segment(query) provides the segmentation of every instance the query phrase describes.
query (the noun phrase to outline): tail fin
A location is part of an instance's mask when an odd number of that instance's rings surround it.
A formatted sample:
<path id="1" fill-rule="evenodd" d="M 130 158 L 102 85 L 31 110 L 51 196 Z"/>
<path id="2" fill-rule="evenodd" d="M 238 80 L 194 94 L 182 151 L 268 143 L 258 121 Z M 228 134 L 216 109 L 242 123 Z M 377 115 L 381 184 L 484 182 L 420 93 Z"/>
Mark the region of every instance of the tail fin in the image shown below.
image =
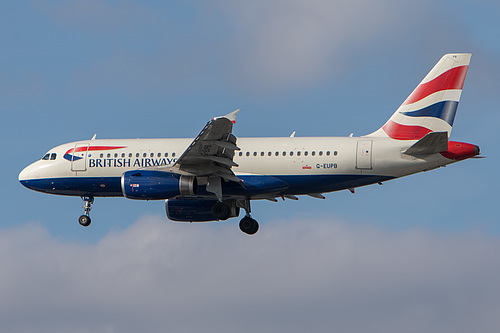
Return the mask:
<path id="1" fill-rule="evenodd" d="M 468 52 L 463 54 L 445 54 L 385 124 L 378 130 L 368 136 L 387 137 L 398 140 L 419 140 L 427 134 L 431 132 L 446 132 L 450 135 L 463 86 L 471 56 Z"/>

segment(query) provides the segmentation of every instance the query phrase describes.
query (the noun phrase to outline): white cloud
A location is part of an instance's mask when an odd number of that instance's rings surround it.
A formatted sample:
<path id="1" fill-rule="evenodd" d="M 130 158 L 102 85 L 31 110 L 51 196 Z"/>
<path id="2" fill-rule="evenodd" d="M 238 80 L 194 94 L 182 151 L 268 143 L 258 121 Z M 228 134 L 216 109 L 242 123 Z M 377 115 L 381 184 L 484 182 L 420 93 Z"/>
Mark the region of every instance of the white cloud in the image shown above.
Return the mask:
<path id="1" fill-rule="evenodd" d="M 416 4 L 404 4 L 391 0 L 371 1 L 321 0 L 306 1 L 302 0 L 272 0 L 245 2 L 221 1 L 235 25 L 239 55 L 237 64 L 245 75 L 252 79 L 252 83 L 275 88 L 280 85 L 284 88 L 296 87 L 318 82 L 346 66 L 360 61 L 375 62 L 378 56 L 366 51 L 366 44 L 375 44 L 372 39 L 385 40 L 384 35 L 391 31 L 406 30 L 413 16 L 408 16 L 408 11 L 416 14 L 426 2 Z M 364 54 L 355 54 L 359 51 Z"/>
<path id="2" fill-rule="evenodd" d="M 4 332 L 135 332 L 139 331 L 206 332 L 235 331 L 241 332 L 366 331 L 374 332 L 415 331 L 494 332 L 500 323 L 498 318 L 500 289 L 497 282 L 500 277 L 500 267 L 496 255 L 500 249 L 498 240 L 479 235 L 437 235 L 422 231 L 389 233 L 365 226 L 352 227 L 335 221 L 289 221 L 263 225 L 257 235 L 250 237 L 238 232 L 237 225 L 189 224 L 175 224 L 158 217 L 145 217 L 126 230 L 109 234 L 97 244 L 73 244 L 54 239 L 40 225 L 0 231 L 0 330 Z"/>
<path id="3" fill-rule="evenodd" d="M 79 92 L 88 89 L 116 89 L 129 94 L 136 91 L 166 94 L 170 92 L 218 89 L 225 92 L 229 90 L 275 94 L 318 84 L 338 73 L 362 62 L 376 63 L 381 57 L 371 46 L 390 39 L 399 33 L 399 37 L 422 21 L 415 20 L 428 1 L 402 4 L 394 0 L 367 1 L 325 0 L 279 0 L 240 2 L 221 0 L 209 4 L 195 1 L 187 14 L 181 9 L 126 2 L 107 2 L 75 0 L 56 4 L 41 2 L 36 5 L 42 13 L 65 30 L 79 32 L 74 36 L 92 44 L 84 50 L 90 54 L 83 60 L 70 79 L 72 88 Z"/>

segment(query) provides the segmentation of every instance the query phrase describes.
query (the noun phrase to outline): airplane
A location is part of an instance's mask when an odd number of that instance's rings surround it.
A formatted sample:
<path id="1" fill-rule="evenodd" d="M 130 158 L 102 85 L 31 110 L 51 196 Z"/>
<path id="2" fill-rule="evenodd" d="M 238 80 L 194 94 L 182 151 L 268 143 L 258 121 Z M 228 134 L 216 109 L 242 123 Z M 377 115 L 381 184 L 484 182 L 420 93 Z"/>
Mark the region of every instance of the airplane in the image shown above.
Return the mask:
<path id="1" fill-rule="evenodd" d="M 26 167 L 19 174 L 19 182 L 28 189 L 51 194 L 82 197 L 84 204 L 84 214 L 79 217 L 79 222 L 83 227 L 91 224 L 90 212 L 95 197 L 123 197 L 136 200 L 165 200 L 166 215 L 170 220 L 184 222 L 200 222 L 226 220 L 238 216 L 241 208 L 246 212 L 239 224 L 241 231 L 252 236 L 259 230 L 259 223 L 251 217 L 250 201 L 257 200 L 297 199 L 301 194 L 324 199 L 324 193 L 345 190 L 353 192 L 355 188 L 370 185 L 437 168 L 470 158 L 479 158 L 480 150 L 477 145 L 449 140 L 450 135 L 471 57 L 469 53 L 445 54 L 382 127 L 368 135 L 357 137 L 296 137 L 295 132 L 289 137 L 237 138 L 232 132 L 238 110 L 210 120 L 195 139 L 95 139 L 67 143 L 51 149 L 39 160 Z"/>

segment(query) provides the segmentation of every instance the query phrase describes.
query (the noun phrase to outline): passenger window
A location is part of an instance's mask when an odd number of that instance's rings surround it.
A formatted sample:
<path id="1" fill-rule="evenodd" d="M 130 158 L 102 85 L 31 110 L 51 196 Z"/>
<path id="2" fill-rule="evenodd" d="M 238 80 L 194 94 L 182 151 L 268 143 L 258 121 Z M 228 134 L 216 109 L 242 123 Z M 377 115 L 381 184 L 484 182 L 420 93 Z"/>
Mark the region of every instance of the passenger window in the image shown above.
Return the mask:
<path id="1" fill-rule="evenodd" d="M 118 153 L 115 153 L 114 156 L 116 159 L 118 157 Z"/>
<path id="2" fill-rule="evenodd" d="M 150 153 L 150 157 L 154 157 L 154 153 Z"/>
<path id="3" fill-rule="evenodd" d="M 103 158 L 104 154 L 102 152 L 100 155 L 100 158 Z"/>
<path id="4" fill-rule="evenodd" d="M 297 153 L 297 156 L 300 156 L 301 154 L 301 152 L 299 150 Z"/>
<path id="5" fill-rule="evenodd" d="M 284 150 L 282 153 L 282 156 L 286 156 L 286 152 Z"/>
<path id="6" fill-rule="evenodd" d="M 323 154 L 323 152 L 321 150 L 319 153 L 319 156 L 322 156 Z"/>
<path id="7" fill-rule="evenodd" d="M 272 152 L 269 151 L 268 154 L 268 156 L 272 156 Z"/>
<path id="8" fill-rule="evenodd" d="M 308 151 L 305 151 L 304 154 L 304 156 L 308 156 Z"/>
<path id="9" fill-rule="evenodd" d="M 159 159 L 161 157 L 161 153 L 158 153 L 157 156 Z"/>
<path id="10" fill-rule="evenodd" d="M 175 157 L 176 154 L 174 153 L 176 152 L 172 153 L 172 157 Z"/>
<path id="11" fill-rule="evenodd" d="M 337 151 L 334 151 L 334 156 L 337 156 Z"/>
<path id="12" fill-rule="evenodd" d="M 255 152 L 254 151 L 253 156 L 257 156 L 257 152 Z"/>
<path id="13" fill-rule="evenodd" d="M 330 156 L 330 151 L 327 151 L 326 154 L 328 156 Z"/>
<path id="14" fill-rule="evenodd" d="M 167 152 L 163 155 L 166 157 L 168 157 L 168 152 Z"/>
<path id="15" fill-rule="evenodd" d="M 110 152 L 109 154 L 108 152 L 107 157 L 110 158 L 111 156 Z"/>
<path id="16" fill-rule="evenodd" d="M 143 153 L 143 157 L 147 157 L 147 153 Z"/>
<path id="17" fill-rule="evenodd" d="M 131 158 L 133 154 L 131 153 L 129 153 L 129 158 Z"/>
<path id="18" fill-rule="evenodd" d="M 264 156 L 264 152 L 261 152 L 261 156 Z"/>
<path id="19" fill-rule="evenodd" d="M 240 158 L 243 154 L 242 152 L 239 152 L 239 153 Z"/>
<path id="20" fill-rule="evenodd" d="M 276 151 L 275 154 L 275 156 L 279 156 L 279 152 Z"/>
<path id="21" fill-rule="evenodd" d="M 247 157 L 250 156 L 250 152 L 246 152 L 246 155 Z"/>
<path id="22" fill-rule="evenodd" d="M 312 151 L 311 155 L 314 156 L 315 156 L 315 151 Z"/>
<path id="23" fill-rule="evenodd" d="M 293 156 L 293 151 L 291 151 L 290 154 L 290 156 Z"/>
<path id="24" fill-rule="evenodd" d="M 56 153 L 52 153 L 50 157 L 50 160 L 55 160 L 57 155 Z"/>
<path id="25" fill-rule="evenodd" d="M 141 155 L 139 153 L 136 153 L 136 158 L 137 158 Z"/>

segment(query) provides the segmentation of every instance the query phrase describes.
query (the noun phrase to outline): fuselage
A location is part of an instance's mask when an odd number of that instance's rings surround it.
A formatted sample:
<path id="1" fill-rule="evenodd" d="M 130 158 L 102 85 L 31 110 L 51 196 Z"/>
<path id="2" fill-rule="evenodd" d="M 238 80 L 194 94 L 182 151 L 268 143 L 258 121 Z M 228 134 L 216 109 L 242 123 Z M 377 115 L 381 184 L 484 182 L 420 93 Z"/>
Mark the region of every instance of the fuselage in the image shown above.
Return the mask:
<path id="1" fill-rule="evenodd" d="M 285 137 L 283 138 L 239 138 L 237 143 L 240 150 L 235 152 L 234 161 L 239 166 L 231 168 L 239 178 L 250 184 L 259 177 L 272 177 L 286 183 L 272 196 L 287 195 L 295 195 L 330 192 L 372 184 L 439 167 L 457 161 L 436 153 L 422 158 L 406 155 L 401 153 L 417 141 L 401 141 L 387 138 L 351 137 Z M 63 195 L 104 197 L 109 196 L 122 196 L 121 176 L 125 171 L 145 169 L 166 169 L 173 165 L 191 143 L 193 139 L 109 139 L 107 140 L 90 140 L 67 143 L 51 149 L 44 157 L 25 168 L 19 175 L 20 182 L 28 188 L 47 193 Z M 245 197 L 244 192 L 238 187 L 234 195 Z M 250 192 L 245 196 L 255 198 L 262 194 Z M 231 196 L 230 191 L 224 194 Z"/>

